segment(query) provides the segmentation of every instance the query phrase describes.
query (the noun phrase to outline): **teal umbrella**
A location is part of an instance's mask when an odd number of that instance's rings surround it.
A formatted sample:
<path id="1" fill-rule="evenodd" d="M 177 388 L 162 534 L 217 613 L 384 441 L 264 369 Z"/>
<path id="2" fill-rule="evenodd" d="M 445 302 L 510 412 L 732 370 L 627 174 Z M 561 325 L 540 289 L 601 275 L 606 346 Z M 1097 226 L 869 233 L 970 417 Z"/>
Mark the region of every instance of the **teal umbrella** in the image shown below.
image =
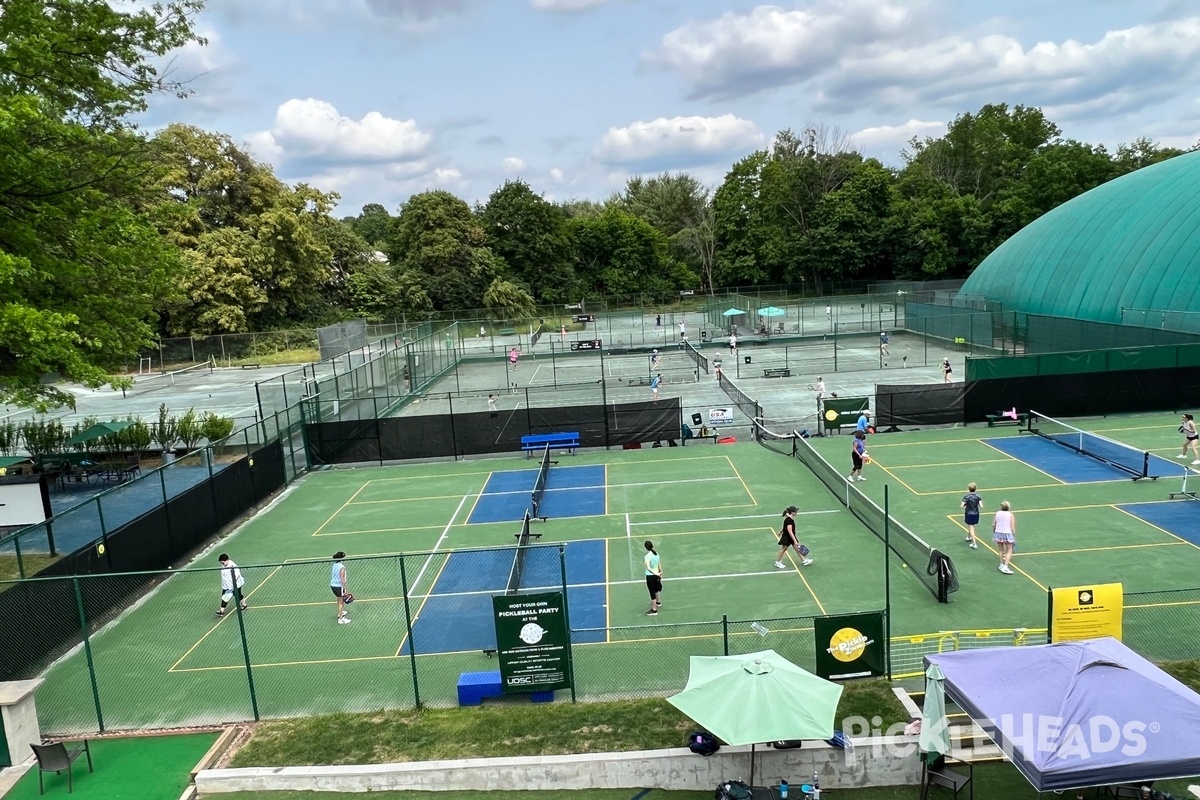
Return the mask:
<path id="1" fill-rule="evenodd" d="M 73 445 L 80 444 L 117 433 L 134 424 L 132 420 L 97 423 L 69 439 L 67 445 Z"/>
<path id="2" fill-rule="evenodd" d="M 926 688 L 922 713 L 922 720 L 919 741 L 919 747 L 926 763 L 932 763 L 950 750 L 949 724 L 946 715 L 945 702 L 944 676 L 938 664 L 931 664 L 926 671 Z"/>
<path id="3" fill-rule="evenodd" d="M 731 656 L 691 656 L 688 682 L 682 692 L 667 699 L 671 704 L 729 745 L 751 745 L 751 786 L 754 772 L 754 744 L 765 742 L 808 739 L 823 740 L 833 737 L 836 711 L 842 692 L 842 686 L 815 676 L 770 649 L 750 654 Z"/>
<path id="4" fill-rule="evenodd" d="M 747 312 L 736 308 L 730 308 L 724 312 L 723 311 L 723 316 L 728 317 L 743 315 Z"/>
<path id="5" fill-rule="evenodd" d="M 759 315 L 766 317 L 786 316 L 786 311 L 773 306 L 768 306 L 759 310 Z"/>

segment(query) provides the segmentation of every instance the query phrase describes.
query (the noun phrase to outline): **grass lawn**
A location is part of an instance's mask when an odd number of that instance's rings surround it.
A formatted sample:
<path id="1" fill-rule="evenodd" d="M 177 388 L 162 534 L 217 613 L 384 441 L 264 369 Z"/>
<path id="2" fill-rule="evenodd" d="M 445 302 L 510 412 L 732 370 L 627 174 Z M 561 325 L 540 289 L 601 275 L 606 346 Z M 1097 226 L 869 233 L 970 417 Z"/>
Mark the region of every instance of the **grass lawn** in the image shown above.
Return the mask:
<path id="1" fill-rule="evenodd" d="M 238 752 L 231 766 L 287 766 L 388 763 L 463 758 L 629 751 L 683 746 L 687 733 L 697 725 L 664 700 L 658 698 L 604 703 L 544 704 L 490 702 L 478 708 L 384 711 L 366 714 L 336 714 L 260 724 L 248 744 Z M 885 726 L 908 719 L 886 680 L 848 682 L 836 718 L 882 716 Z"/>
<path id="2" fill-rule="evenodd" d="M 26 576 L 31 577 L 59 559 L 45 554 L 23 552 L 21 558 Z M 9 580 L 16 580 L 21 578 L 18 562 L 16 556 L 0 556 L 0 581 Z"/>

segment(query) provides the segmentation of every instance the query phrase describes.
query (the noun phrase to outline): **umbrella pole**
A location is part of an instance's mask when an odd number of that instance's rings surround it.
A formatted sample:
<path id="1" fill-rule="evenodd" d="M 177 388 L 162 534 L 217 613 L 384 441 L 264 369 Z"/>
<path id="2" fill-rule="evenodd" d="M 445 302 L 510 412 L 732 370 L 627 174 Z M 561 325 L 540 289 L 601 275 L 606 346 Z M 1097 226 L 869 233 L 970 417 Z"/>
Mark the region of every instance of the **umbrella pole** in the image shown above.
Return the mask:
<path id="1" fill-rule="evenodd" d="M 755 750 L 756 746 L 753 742 L 751 748 L 750 771 L 750 780 L 749 784 L 751 792 L 751 798 L 753 795 L 755 764 Z"/>

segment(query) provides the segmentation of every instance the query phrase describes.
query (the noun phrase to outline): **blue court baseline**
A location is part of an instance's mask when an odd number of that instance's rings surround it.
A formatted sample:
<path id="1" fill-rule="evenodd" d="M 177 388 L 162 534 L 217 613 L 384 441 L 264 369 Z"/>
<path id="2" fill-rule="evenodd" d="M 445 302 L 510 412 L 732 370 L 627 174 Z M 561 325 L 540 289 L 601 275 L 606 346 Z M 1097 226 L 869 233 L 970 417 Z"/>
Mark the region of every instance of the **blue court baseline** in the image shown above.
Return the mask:
<path id="1" fill-rule="evenodd" d="M 1116 506 L 1122 510 L 1178 537 L 1200 548 L 1200 500 L 1172 500 L 1155 503 L 1140 503 Z"/>
<path id="2" fill-rule="evenodd" d="M 1081 454 L 1063 445 L 1035 436 L 1012 437 L 984 439 L 983 442 L 1065 483 L 1079 483 L 1105 481 L 1129 480 L 1133 477 L 1130 473 L 1087 455 Z"/>

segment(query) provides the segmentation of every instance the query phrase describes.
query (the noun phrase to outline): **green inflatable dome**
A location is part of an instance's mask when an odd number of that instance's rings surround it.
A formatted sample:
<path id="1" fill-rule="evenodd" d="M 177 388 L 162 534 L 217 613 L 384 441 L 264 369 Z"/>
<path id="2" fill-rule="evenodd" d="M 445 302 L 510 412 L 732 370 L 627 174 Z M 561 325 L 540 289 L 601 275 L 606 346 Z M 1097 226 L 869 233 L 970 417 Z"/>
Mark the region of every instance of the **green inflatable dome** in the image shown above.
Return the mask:
<path id="1" fill-rule="evenodd" d="M 1122 322 L 1122 308 L 1200 312 L 1200 150 L 1138 170 L 1089 191 L 1038 218 L 1003 243 L 977 267 L 960 292 L 1002 302 L 1005 311 L 1017 311 L 1108 322 Z"/>

